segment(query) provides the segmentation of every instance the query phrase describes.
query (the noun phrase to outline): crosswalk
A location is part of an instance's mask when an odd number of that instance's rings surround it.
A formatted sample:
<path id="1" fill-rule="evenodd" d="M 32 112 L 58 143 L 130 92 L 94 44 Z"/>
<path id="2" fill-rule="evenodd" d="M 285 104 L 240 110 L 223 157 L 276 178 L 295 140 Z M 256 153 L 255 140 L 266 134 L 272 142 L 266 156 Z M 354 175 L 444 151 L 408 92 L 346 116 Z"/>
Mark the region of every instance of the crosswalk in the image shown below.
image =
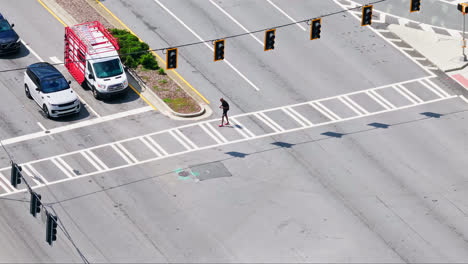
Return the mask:
<path id="1" fill-rule="evenodd" d="M 97 146 L 20 164 L 23 169 L 23 175 L 30 184 L 35 188 L 67 181 L 115 170 L 205 149 L 277 135 L 378 114 L 407 108 L 457 97 L 448 93 L 438 86 L 432 77 L 417 79 L 320 99 L 297 104 L 278 107 L 255 112 L 242 114 L 230 117 L 230 125 L 218 128 L 219 119 L 215 119 L 193 123 Z M 25 190 L 16 190 L 9 183 L 10 167 L 0 168 L 0 197 Z"/>

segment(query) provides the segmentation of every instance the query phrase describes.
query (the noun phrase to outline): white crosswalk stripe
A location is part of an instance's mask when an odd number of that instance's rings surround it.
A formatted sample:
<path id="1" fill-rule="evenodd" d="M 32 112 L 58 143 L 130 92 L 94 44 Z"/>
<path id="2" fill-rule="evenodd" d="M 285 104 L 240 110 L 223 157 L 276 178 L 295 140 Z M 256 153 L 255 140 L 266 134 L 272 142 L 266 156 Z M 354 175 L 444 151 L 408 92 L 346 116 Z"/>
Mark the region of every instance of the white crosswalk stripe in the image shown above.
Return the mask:
<path id="1" fill-rule="evenodd" d="M 10 193 L 15 190 L 14 189 L 12 186 L 11 187 L 9 182 L 4 175 L 0 172 L 0 186 L 8 193 Z"/>
<path id="2" fill-rule="evenodd" d="M 272 136 L 300 130 L 359 118 L 408 108 L 454 98 L 465 99 L 448 93 L 429 79 L 435 77 L 426 77 L 418 79 L 388 85 L 329 97 L 311 101 L 232 116 L 230 120 L 233 126 L 227 126 L 220 129 L 212 125 L 216 120 L 202 121 L 134 137 L 89 148 L 30 162 L 22 165 L 25 175 L 29 175 L 36 184 L 35 188 L 48 184 L 53 184 L 132 166 L 203 149 Z M 31 165 L 50 160 L 66 177 L 60 180 L 49 181 Z M 71 166 L 66 163 L 63 157 L 76 154 L 83 156 L 96 170 L 88 173 L 77 175 Z M 117 165 L 107 166 L 93 150 L 110 146 L 123 160 L 124 165 Z M 125 146 L 135 140 L 139 140 L 153 153 L 152 157 L 139 161 Z M 168 148 L 167 142 L 159 141 L 157 135 L 170 135 L 186 149 L 176 152 L 162 148 L 161 144 Z M 370 111 L 371 107 L 353 100 L 355 95 L 362 95 L 366 96 L 382 106 L 384 110 L 376 110 Z M 191 135 L 196 131 L 206 137 L 213 139 L 216 144 L 198 145 L 186 136 Z M 9 181 L 0 173 L 0 187 L 5 191 L 0 196 L 20 192 L 9 185 Z M 412 103 L 397 107 L 388 100 L 386 90 L 396 90 L 399 99 L 392 96 L 392 100 L 407 100 Z M 437 95 L 437 99 L 424 100 L 418 95 L 423 91 L 407 88 L 414 84 Z M 340 111 L 340 115 L 345 111 L 353 115 L 342 115 L 347 117 L 341 117 L 336 113 L 325 106 L 331 100 L 336 101 L 339 105 L 334 104 L 332 108 Z M 306 117 L 316 116 L 320 114 L 330 120 L 314 123 Z M 300 125 L 293 128 L 287 128 L 284 117 Z M 231 128 L 238 133 L 237 139 L 231 139 L 226 134 Z M 257 132 L 259 127 L 262 123 L 273 131 L 267 131 Z M 275 115 L 275 110 L 284 113 L 281 118 Z M 299 113 L 299 107 L 309 105 L 313 107 L 303 107 Z M 243 124 L 239 119 L 248 124 L 250 128 Z M 0 170 L 8 170 L 9 166 Z M 243 121 L 244 116 L 249 121 Z"/>
<path id="3" fill-rule="evenodd" d="M 70 171 L 67 171 L 72 168 L 65 168 L 65 166 L 58 161 L 64 161 L 59 157 L 57 158 L 51 159 L 52 163 L 64 173 L 68 178 L 72 178 L 73 176 Z"/>
<path id="4" fill-rule="evenodd" d="M 145 137 L 143 137 L 154 146 L 156 147 L 159 152 L 163 154 L 163 156 L 166 156 L 170 154 L 165 150 L 154 140 L 151 137 L 147 136 Z"/>
<path id="5" fill-rule="evenodd" d="M 242 124 L 242 123 L 233 117 L 230 118 L 230 119 L 233 126 L 236 131 L 241 134 L 244 138 L 248 138 L 255 137 L 255 134 L 254 134 L 243 125 Z"/>
<path id="6" fill-rule="evenodd" d="M 160 151 L 156 149 L 155 146 L 154 146 L 145 139 L 145 137 L 142 137 L 138 139 L 143 143 L 154 153 L 159 157 L 164 156 L 159 152 Z"/>

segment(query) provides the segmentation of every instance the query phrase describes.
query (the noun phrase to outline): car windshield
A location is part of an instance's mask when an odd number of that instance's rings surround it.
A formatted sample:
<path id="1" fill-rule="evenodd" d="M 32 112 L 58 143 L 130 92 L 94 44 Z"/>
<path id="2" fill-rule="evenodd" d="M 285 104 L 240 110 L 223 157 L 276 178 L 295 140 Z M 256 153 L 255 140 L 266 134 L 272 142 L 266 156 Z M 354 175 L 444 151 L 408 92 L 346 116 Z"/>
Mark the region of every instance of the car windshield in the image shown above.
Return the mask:
<path id="1" fill-rule="evenodd" d="M 2 19 L 1 21 L 0 19 L 0 32 L 11 30 L 11 27 L 7 20 Z"/>
<path id="2" fill-rule="evenodd" d="M 57 78 L 52 78 L 46 79 L 41 81 L 41 88 L 43 93 L 51 93 L 56 92 L 70 88 L 69 87 L 69 85 L 65 78 L 61 77 L 55 77 Z"/>
<path id="3" fill-rule="evenodd" d="M 98 78 L 106 78 L 115 76 L 120 75 L 124 72 L 123 71 L 120 61 L 120 59 L 112 59 L 112 60 L 101 62 L 95 63 L 93 64 L 95 72 Z"/>

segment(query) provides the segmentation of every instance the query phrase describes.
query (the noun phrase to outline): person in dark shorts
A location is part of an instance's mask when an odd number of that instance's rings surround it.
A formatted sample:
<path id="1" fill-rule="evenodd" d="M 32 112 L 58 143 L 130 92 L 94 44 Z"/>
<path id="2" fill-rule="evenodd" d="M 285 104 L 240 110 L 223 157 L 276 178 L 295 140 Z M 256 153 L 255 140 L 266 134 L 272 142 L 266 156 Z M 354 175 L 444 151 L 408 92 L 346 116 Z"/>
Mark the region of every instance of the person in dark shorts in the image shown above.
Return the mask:
<path id="1" fill-rule="evenodd" d="M 222 108 L 223 110 L 221 125 L 219 125 L 219 127 L 223 127 L 224 119 L 224 117 L 226 117 L 226 121 L 225 125 L 229 125 L 229 121 L 228 118 L 227 113 L 229 109 L 229 105 L 227 101 L 225 101 L 222 97 L 220 100 L 221 104 L 219 108 Z"/>

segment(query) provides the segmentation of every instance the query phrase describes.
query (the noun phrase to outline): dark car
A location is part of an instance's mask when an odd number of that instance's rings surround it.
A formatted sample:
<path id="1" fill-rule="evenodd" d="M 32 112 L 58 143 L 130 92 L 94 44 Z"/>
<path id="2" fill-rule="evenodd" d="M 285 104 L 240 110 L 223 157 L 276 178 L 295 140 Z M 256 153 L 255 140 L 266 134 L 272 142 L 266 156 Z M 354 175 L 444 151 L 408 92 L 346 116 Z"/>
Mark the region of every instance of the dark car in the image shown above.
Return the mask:
<path id="1" fill-rule="evenodd" d="M 12 53 L 15 52 L 19 51 L 20 47 L 20 39 L 16 32 L 13 30 L 14 24 L 10 25 L 8 21 L 4 18 L 2 14 L 0 14 L 0 54 Z"/>

